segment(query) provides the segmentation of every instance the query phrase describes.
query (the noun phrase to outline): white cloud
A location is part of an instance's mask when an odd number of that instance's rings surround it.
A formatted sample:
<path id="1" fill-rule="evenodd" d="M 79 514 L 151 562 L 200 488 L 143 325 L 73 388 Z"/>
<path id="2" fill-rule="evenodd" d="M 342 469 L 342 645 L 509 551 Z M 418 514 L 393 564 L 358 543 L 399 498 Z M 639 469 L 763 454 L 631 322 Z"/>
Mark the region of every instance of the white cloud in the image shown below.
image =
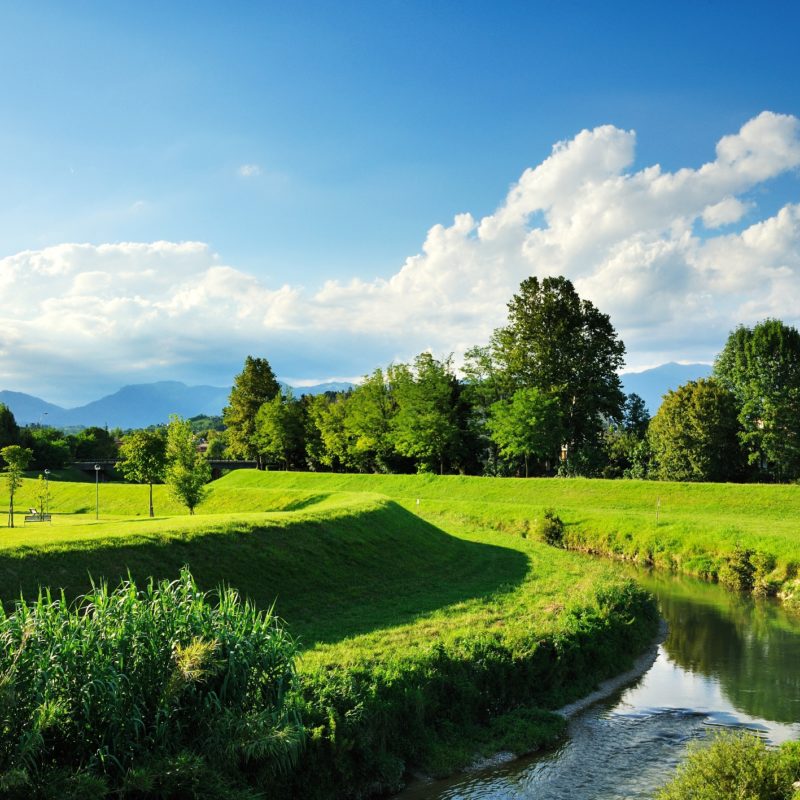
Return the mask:
<path id="1" fill-rule="evenodd" d="M 796 118 L 764 112 L 718 143 L 714 161 L 668 173 L 658 165 L 633 170 L 637 135 L 606 125 L 557 144 L 541 164 L 525 171 L 495 212 L 478 220 L 468 213 L 457 215 L 451 225 L 433 225 L 417 254 L 409 257 L 393 276 L 372 280 L 333 280 L 309 289 L 294 285 L 268 286 L 260 278 L 225 264 L 203 243 L 67 244 L 0 258 L 0 293 L 15 300 L 0 307 L 0 388 L 40 388 L 49 374 L 54 388 L 85 375 L 87 382 L 175 377 L 221 383 L 230 379 L 247 353 L 267 355 L 279 373 L 310 377 L 363 373 L 392 359 L 406 359 L 425 349 L 458 354 L 471 345 L 486 342 L 493 328 L 504 322 L 508 300 L 524 277 L 564 274 L 610 318 L 628 346 L 630 368 L 672 360 L 711 360 L 732 327 L 775 315 L 797 325 L 800 312 L 800 204 L 788 204 L 773 215 L 758 219 L 758 208 L 748 199 L 759 184 L 800 166 L 800 124 Z"/>
<path id="2" fill-rule="evenodd" d="M 247 178 L 256 177 L 262 174 L 262 170 L 260 166 L 256 164 L 244 164 L 239 167 L 237 171 L 240 176 Z"/>

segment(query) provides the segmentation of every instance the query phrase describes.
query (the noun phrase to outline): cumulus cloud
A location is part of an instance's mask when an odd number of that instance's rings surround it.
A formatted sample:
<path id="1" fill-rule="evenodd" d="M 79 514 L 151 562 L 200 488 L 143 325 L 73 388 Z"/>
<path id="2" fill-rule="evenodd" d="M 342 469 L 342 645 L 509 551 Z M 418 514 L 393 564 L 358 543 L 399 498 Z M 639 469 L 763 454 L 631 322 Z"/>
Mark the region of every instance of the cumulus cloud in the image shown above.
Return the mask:
<path id="1" fill-rule="evenodd" d="M 265 354 L 282 374 L 309 378 L 363 373 L 390 360 L 405 359 L 424 349 L 458 354 L 471 345 L 484 342 L 505 317 L 507 302 L 524 277 L 563 274 L 573 280 L 578 291 L 608 314 L 627 345 L 631 368 L 671 360 L 711 360 L 732 327 L 774 315 L 797 325 L 800 306 L 800 204 L 789 203 L 772 216 L 760 216 L 751 198 L 760 184 L 800 166 L 800 122 L 794 117 L 764 112 L 718 142 L 713 161 L 669 172 L 657 164 L 635 169 L 636 133 L 608 126 L 583 131 L 570 140 L 556 144 L 548 158 L 523 173 L 494 213 L 478 219 L 468 213 L 458 214 L 450 225 L 433 225 L 420 248 L 390 276 L 371 280 L 333 280 L 309 289 L 289 284 L 273 286 L 224 262 L 203 243 L 67 244 L 0 258 L 0 293 L 15 300 L 0 308 L 0 387 L 24 389 L 46 385 L 41 373 L 51 375 L 54 389 L 83 375 L 88 382 L 174 377 L 220 383 L 230 379 L 247 353 Z"/>

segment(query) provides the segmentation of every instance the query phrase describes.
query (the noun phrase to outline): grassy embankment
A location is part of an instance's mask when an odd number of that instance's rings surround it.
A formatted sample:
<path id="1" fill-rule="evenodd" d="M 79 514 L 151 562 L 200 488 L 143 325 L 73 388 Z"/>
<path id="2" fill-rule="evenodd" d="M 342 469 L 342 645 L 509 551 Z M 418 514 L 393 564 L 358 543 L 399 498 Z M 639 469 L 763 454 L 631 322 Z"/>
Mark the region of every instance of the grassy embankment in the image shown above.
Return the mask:
<path id="1" fill-rule="evenodd" d="M 553 508 L 566 524 L 565 544 L 572 549 L 598 553 L 714 580 L 725 572 L 738 547 L 775 558 L 765 577 L 789 601 L 800 602 L 800 582 L 797 577 L 800 560 L 800 485 L 703 484 L 633 481 L 530 479 L 500 479 L 446 476 L 311 475 L 300 473 L 270 473 L 269 482 L 275 491 L 316 490 L 334 498 L 336 492 L 378 491 L 434 523 L 462 530 L 481 526 L 523 535 L 534 530 L 544 508 Z M 264 485 L 264 477 L 244 471 L 234 478 L 237 487 Z"/>
<path id="2" fill-rule="evenodd" d="M 430 481 L 421 477 L 347 479 L 336 476 L 237 473 L 217 482 L 198 515 L 188 518 L 157 486 L 155 520 L 146 519 L 146 487 L 101 485 L 101 520 L 94 522 L 94 485 L 51 481 L 52 525 L 38 524 L 5 531 L 0 540 L 0 598 L 8 605 L 22 590 L 29 598 L 40 583 L 64 588 L 69 597 L 86 590 L 89 577 L 173 577 L 187 563 L 201 586 L 211 587 L 223 580 L 264 607 L 273 603 L 302 642 L 301 674 L 296 693 L 311 738 L 303 760 L 284 788 L 287 794 L 314 796 L 355 795 L 398 785 L 405 769 L 413 765 L 441 774 L 481 753 L 498 749 L 527 750 L 550 742 L 562 733 L 563 723 L 536 708 L 552 708 L 589 690 L 598 679 L 623 668 L 654 632 L 653 606 L 608 567 L 497 529 L 509 522 L 505 512 L 496 519 L 481 489 L 499 482 Z M 32 480 L 18 495 L 18 508 L 34 504 Z M 438 492 L 440 506 L 432 508 L 431 488 Z M 458 508 L 448 511 L 448 496 Z"/>

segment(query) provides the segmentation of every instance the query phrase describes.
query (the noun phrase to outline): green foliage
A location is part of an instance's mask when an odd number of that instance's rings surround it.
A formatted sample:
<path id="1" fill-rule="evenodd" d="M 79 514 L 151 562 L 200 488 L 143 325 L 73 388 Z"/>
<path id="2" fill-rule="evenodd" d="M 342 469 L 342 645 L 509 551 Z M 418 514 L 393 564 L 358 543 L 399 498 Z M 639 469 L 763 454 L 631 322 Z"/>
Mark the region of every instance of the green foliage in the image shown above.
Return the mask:
<path id="1" fill-rule="evenodd" d="M 0 402 L 0 449 L 15 444 L 20 444 L 20 430 L 13 414 L 6 404 Z"/>
<path id="2" fill-rule="evenodd" d="M 115 459 L 119 453 L 114 436 L 106 429 L 98 427 L 89 427 L 70 437 L 75 459 L 79 461 L 97 461 Z"/>
<path id="3" fill-rule="evenodd" d="M 451 358 L 439 362 L 429 353 L 422 353 L 416 357 L 413 366 L 399 365 L 390 371 L 390 380 L 397 404 L 397 411 L 392 420 L 392 438 L 396 449 L 399 454 L 415 459 L 419 472 L 436 471 L 443 475 L 445 463 L 454 450 L 459 432 L 456 415 L 457 381 L 453 372 Z"/>
<path id="4" fill-rule="evenodd" d="M 544 510 L 541 520 L 538 521 L 537 530 L 537 534 L 543 541 L 549 545 L 557 547 L 562 547 L 564 543 L 564 523 L 552 507 Z"/>
<path id="5" fill-rule="evenodd" d="M 625 431 L 632 434 L 641 439 L 646 435 L 650 419 L 650 415 L 643 399 L 635 393 L 627 394 L 623 408 L 623 417 L 622 426 Z"/>
<path id="6" fill-rule="evenodd" d="M 290 395 L 279 394 L 262 404 L 256 415 L 254 438 L 259 453 L 265 462 L 280 462 L 287 470 L 291 462 L 298 464 L 303 452 L 303 421 L 302 416 L 303 406 Z"/>
<path id="7" fill-rule="evenodd" d="M 164 480 L 167 463 L 166 450 L 166 438 L 163 429 L 136 431 L 126 437 L 120 449 L 120 455 L 123 461 L 118 465 L 126 480 L 137 483 L 144 483 L 149 485 L 149 516 L 154 517 L 153 496 L 153 484 Z"/>
<path id="8" fill-rule="evenodd" d="M 518 389 L 508 401 L 497 401 L 490 406 L 487 426 L 503 457 L 514 459 L 523 458 L 525 469 L 525 477 L 529 477 L 529 461 L 531 457 L 555 460 L 557 450 L 561 441 L 562 431 L 557 399 L 538 389 L 534 387 Z"/>
<path id="9" fill-rule="evenodd" d="M 800 747 L 794 742 L 786 744 L 779 750 L 770 750 L 761 739 L 751 734 L 725 733 L 716 735 L 709 746 L 695 745 L 688 759 L 678 769 L 676 777 L 658 793 L 657 800 L 733 800 L 738 797 L 744 800 L 789 800 L 795 795 L 791 784 L 800 777 Z"/>
<path id="10" fill-rule="evenodd" d="M 655 465 L 655 475 L 663 480 L 715 481 L 735 480 L 742 476 L 742 456 L 738 439 L 739 428 L 734 395 L 714 379 L 687 382 L 687 384 L 667 393 L 659 410 L 651 422 L 648 435 Z"/>
<path id="11" fill-rule="evenodd" d="M 73 460 L 73 453 L 70 441 L 60 430 L 49 427 L 26 428 L 25 445 L 31 448 L 33 454 L 32 465 L 38 469 L 61 469 Z M 114 451 L 116 455 L 116 446 Z"/>
<path id="12" fill-rule="evenodd" d="M 294 679 L 294 644 L 273 617 L 240 600 L 234 590 L 223 589 L 212 599 L 201 592 L 186 570 L 178 581 L 139 588 L 130 580 L 112 592 L 100 584 L 73 606 L 43 594 L 31 606 L 18 602 L 13 613 L 0 616 L 0 692 L 4 693 L 0 709 L 0 773 L 18 787 L 8 787 L 4 797 L 176 797 L 229 797 L 253 775 L 262 780 L 288 770 L 296 761 L 304 735 L 286 698 Z"/>
<path id="13" fill-rule="evenodd" d="M 747 453 L 749 462 L 759 470 L 779 480 L 791 480 L 800 476 L 800 332 L 778 320 L 768 319 L 751 329 L 741 326 L 731 333 L 715 364 L 714 375 L 736 396 L 739 420 L 742 426 L 741 439 Z"/>
<path id="14" fill-rule="evenodd" d="M 228 404 L 223 410 L 223 420 L 227 431 L 229 448 L 236 457 L 255 459 L 262 466 L 255 435 L 255 418 L 262 405 L 280 394 L 280 386 L 267 359 L 246 356 L 243 371 L 235 377 Z"/>
<path id="15" fill-rule="evenodd" d="M 776 594 L 779 587 L 777 582 L 770 580 L 770 575 L 776 567 L 777 560 L 773 554 L 751 549 L 737 544 L 732 553 L 724 557 L 723 562 L 718 572 L 719 582 L 733 591 L 746 592 L 752 593 L 758 596 L 768 596 Z"/>
<path id="16" fill-rule="evenodd" d="M 618 373 L 623 364 L 625 349 L 607 315 L 601 313 L 588 301 L 580 299 L 570 281 L 563 277 L 547 278 L 540 282 L 535 276 L 523 281 L 518 292 L 509 303 L 508 325 L 495 331 L 492 341 L 492 352 L 506 383 L 514 387 L 536 387 L 557 397 L 566 442 L 572 449 L 597 443 L 603 435 L 603 418 L 621 419 L 624 398 Z"/>
<path id="17" fill-rule="evenodd" d="M 6 464 L 5 473 L 5 480 L 9 495 L 9 504 L 8 527 L 14 528 L 14 500 L 16 492 L 22 485 L 23 475 L 32 457 L 31 451 L 18 445 L 9 445 L 0 449 L 0 456 Z"/>
<path id="18" fill-rule="evenodd" d="M 361 468 L 369 471 L 382 472 L 390 471 L 395 459 L 392 422 L 397 410 L 397 401 L 387 381 L 387 377 L 381 369 L 377 369 L 370 375 L 365 376 L 361 383 L 353 390 L 347 401 L 344 424 L 353 460 Z"/>
<path id="19" fill-rule="evenodd" d="M 173 415 L 167 428 L 166 455 L 167 464 L 165 476 L 165 481 L 175 497 L 187 506 L 190 514 L 194 514 L 195 509 L 207 495 L 206 484 L 211 480 L 211 470 L 206 459 L 197 451 L 197 439 L 189 421 Z"/>

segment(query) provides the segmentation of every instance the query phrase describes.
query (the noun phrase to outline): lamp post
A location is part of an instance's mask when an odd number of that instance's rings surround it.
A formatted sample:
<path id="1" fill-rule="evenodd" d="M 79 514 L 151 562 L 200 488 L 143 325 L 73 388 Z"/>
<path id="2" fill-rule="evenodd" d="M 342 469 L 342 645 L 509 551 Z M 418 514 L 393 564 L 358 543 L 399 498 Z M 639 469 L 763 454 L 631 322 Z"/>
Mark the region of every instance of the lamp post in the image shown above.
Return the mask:
<path id="1" fill-rule="evenodd" d="M 98 464 L 95 464 L 94 466 L 96 477 L 96 520 L 99 520 L 99 473 L 102 467 Z"/>
<path id="2" fill-rule="evenodd" d="M 49 468 L 44 470 L 45 482 L 45 509 L 44 513 L 49 515 L 49 478 L 50 472 Z"/>

